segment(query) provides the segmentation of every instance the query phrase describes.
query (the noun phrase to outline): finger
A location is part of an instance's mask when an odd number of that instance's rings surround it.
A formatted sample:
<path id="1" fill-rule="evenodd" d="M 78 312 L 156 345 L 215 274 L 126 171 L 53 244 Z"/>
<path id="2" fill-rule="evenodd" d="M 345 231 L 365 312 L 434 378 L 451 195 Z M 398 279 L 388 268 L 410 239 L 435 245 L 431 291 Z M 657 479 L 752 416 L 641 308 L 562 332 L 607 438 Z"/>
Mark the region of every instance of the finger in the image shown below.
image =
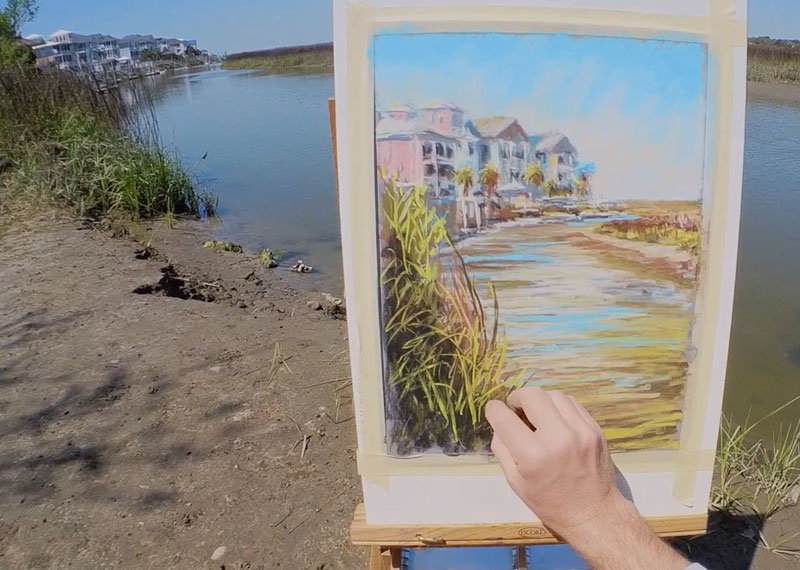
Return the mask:
<path id="1" fill-rule="evenodd" d="M 572 396 L 567 396 L 573 406 L 581 417 L 588 425 L 592 429 L 602 434 L 602 430 L 599 425 L 584 407 Z"/>
<path id="2" fill-rule="evenodd" d="M 508 450 L 517 463 L 539 446 L 533 439 L 533 433 L 517 414 L 501 401 L 493 400 L 487 403 L 485 414 L 494 431 L 495 437 L 499 438 Z"/>
<path id="3" fill-rule="evenodd" d="M 518 470 L 517 465 L 511 453 L 497 434 L 494 434 L 491 444 L 491 448 L 494 455 L 500 465 L 507 480 L 513 489 L 516 484 L 521 481 L 522 477 Z"/>
<path id="4" fill-rule="evenodd" d="M 507 404 L 512 408 L 522 411 L 531 423 L 538 430 L 556 430 L 563 429 L 565 423 L 559 411 L 548 393 L 538 387 L 526 387 L 512 392 L 507 399 Z"/>
<path id="5" fill-rule="evenodd" d="M 572 428 L 579 429 L 585 426 L 585 419 L 579 413 L 566 394 L 560 391 L 547 391 L 556 408 L 559 412 L 567 427 Z"/>

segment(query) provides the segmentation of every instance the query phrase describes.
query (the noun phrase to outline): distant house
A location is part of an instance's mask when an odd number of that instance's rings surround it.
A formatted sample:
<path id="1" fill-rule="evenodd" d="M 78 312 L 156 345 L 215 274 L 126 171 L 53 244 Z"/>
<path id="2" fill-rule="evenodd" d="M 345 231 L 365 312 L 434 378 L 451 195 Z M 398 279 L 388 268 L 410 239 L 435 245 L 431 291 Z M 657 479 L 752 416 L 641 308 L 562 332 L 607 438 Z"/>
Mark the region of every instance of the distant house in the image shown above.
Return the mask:
<path id="1" fill-rule="evenodd" d="M 68 70 L 83 70 L 100 71 L 121 64 L 138 62 L 142 52 L 146 50 L 156 53 L 169 53 L 181 56 L 185 55 L 189 46 L 196 46 L 196 41 L 171 38 L 157 38 L 151 35 L 129 35 L 121 38 L 99 33 L 86 35 L 62 29 L 52 33 L 46 41 L 41 35 L 30 35 L 23 40 L 32 47 L 37 57 L 37 66 L 42 67 L 53 66 Z"/>
<path id="2" fill-rule="evenodd" d="M 541 165 L 544 173 L 546 182 L 553 182 L 559 185 L 571 186 L 574 179 L 574 170 L 578 165 L 577 150 L 566 135 L 559 133 L 548 133 L 532 137 L 530 141 L 533 147 L 534 160 L 538 161 Z"/>
<path id="3" fill-rule="evenodd" d="M 522 185 L 524 170 L 530 159 L 530 145 L 529 136 L 514 117 L 496 117 L 476 119 L 472 122 L 480 138 L 480 167 L 490 164 L 495 166 L 500 174 L 499 188 L 510 185 Z"/>

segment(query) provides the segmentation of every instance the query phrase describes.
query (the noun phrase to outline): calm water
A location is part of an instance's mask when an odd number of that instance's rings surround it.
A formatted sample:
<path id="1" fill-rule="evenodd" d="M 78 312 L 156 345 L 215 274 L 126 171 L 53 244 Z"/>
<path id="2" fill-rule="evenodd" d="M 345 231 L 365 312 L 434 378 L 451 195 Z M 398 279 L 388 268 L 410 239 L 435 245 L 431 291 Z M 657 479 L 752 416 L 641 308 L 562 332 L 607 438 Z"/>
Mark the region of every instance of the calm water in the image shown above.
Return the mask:
<path id="1" fill-rule="evenodd" d="M 157 110 L 164 140 L 177 148 L 187 165 L 195 165 L 195 173 L 219 194 L 223 221 L 219 234 L 255 251 L 262 248 L 286 249 L 321 271 L 308 277 L 318 288 L 341 291 L 341 266 L 336 199 L 326 102 L 333 94 L 332 75 L 275 76 L 248 72 L 213 71 L 159 80 Z M 740 253 L 725 409 L 742 419 L 752 407 L 754 417 L 759 417 L 800 392 L 800 239 L 796 230 L 800 221 L 800 97 L 750 95 L 748 99 L 745 170 Z M 799 407 L 782 415 L 784 422 L 797 418 Z M 531 326 L 554 326 L 545 322 Z"/>
<path id="2" fill-rule="evenodd" d="M 320 271 L 304 276 L 304 281 L 324 290 L 340 291 L 342 287 L 338 213 L 326 99 L 333 96 L 333 75 L 281 76 L 217 70 L 158 80 L 156 109 L 162 136 L 166 144 L 176 147 L 185 164 L 194 168 L 195 175 L 219 194 L 222 225 L 217 231 L 221 238 L 230 239 L 253 251 L 265 248 L 288 250 L 291 259 L 300 258 Z"/>

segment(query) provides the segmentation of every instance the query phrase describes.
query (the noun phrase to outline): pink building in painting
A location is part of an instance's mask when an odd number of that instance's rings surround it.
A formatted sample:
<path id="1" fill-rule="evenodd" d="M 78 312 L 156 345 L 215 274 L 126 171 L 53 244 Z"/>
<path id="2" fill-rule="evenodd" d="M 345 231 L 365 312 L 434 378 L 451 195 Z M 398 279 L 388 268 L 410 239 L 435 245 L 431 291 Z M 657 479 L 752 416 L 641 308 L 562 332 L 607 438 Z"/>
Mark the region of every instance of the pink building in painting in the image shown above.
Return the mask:
<path id="1" fill-rule="evenodd" d="M 465 120 L 464 113 L 458 106 L 447 102 L 435 102 L 418 109 L 405 105 L 389 108 L 379 114 L 376 130 L 376 155 L 377 165 L 390 175 L 397 175 L 402 186 L 427 185 L 435 197 L 455 196 L 454 174 L 456 170 L 467 167 L 472 168 L 477 182 L 479 163 L 477 151 L 478 135 Z"/>

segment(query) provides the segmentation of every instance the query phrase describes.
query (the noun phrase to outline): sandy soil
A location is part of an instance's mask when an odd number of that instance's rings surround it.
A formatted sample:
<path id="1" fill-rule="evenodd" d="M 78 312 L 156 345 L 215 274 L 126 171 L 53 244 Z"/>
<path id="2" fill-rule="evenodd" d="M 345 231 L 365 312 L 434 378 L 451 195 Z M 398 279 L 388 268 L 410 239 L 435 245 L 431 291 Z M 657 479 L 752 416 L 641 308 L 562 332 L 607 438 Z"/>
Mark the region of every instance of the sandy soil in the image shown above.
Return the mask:
<path id="1" fill-rule="evenodd" d="M 187 222 L 174 231 L 161 226 L 134 232 L 138 239 L 154 247 L 142 260 L 141 244 L 50 215 L 0 236 L 0 569 L 119 568 L 349 570 L 365 567 L 364 551 L 347 545 L 347 527 L 360 494 L 355 462 L 356 439 L 350 400 L 344 323 L 310 307 L 309 277 L 260 267 L 252 256 L 212 252 L 197 246 L 207 237 L 204 226 Z M 799 564 L 756 547 L 746 520 L 713 520 L 711 534 L 682 545 L 713 570 L 787 570 Z M 215 299 L 214 303 L 132 292 L 138 287 L 156 285 L 170 262 L 195 296 Z M 798 508 L 780 513 L 764 531 L 772 542 L 800 528 Z"/>
<path id="2" fill-rule="evenodd" d="M 189 224 L 174 232 L 162 227 L 147 232 L 158 255 L 142 261 L 134 256 L 139 244 L 53 218 L 31 223 L 0 238 L 0 469 L 0 568 L 105 568 L 350 569 L 363 567 L 364 552 L 347 544 L 347 527 L 360 494 L 355 461 L 356 440 L 349 398 L 341 402 L 336 423 L 336 394 L 345 394 L 349 374 L 344 324 L 308 307 L 302 275 L 261 268 L 252 257 L 214 252 L 197 247 L 204 240 L 204 228 Z M 174 258 L 177 272 L 208 284 L 198 289 L 215 294 L 218 303 L 131 293 L 137 287 L 158 282 L 168 258 Z M 272 367 L 276 343 L 287 366 Z"/>

